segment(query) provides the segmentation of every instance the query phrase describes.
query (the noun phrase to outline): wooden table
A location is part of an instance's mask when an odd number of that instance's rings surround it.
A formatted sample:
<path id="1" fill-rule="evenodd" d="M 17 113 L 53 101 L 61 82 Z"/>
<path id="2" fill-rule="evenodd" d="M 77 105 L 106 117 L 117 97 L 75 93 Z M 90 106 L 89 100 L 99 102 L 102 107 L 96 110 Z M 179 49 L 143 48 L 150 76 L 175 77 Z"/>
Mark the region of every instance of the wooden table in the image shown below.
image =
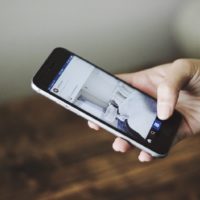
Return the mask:
<path id="1" fill-rule="evenodd" d="M 98 133 L 96 133 L 87 127 L 86 121 L 42 97 L 35 96 L 13 103 L 8 103 L 0 106 L 0 200 L 30 200 L 34 199 L 39 200 L 61 200 L 65 199 L 70 200 L 130 200 L 134 199 L 139 200 L 147 199 L 158 200 L 200 199 L 200 135 L 194 137 L 186 140 L 180 143 L 172 150 L 167 158 L 156 160 L 149 164 L 139 163 L 137 159 L 138 154 L 138 150 L 131 151 L 126 154 L 122 154 L 114 152 L 111 147 L 113 136 L 102 130 Z"/>

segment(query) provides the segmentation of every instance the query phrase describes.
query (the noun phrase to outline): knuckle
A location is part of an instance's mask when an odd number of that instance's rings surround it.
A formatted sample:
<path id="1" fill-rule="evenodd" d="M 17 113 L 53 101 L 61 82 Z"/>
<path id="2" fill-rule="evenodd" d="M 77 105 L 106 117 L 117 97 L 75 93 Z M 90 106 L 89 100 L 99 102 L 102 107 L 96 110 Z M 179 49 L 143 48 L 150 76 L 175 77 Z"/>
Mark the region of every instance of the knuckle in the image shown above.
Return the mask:
<path id="1" fill-rule="evenodd" d="M 184 69 L 184 72 L 185 76 L 190 77 L 192 77 L 194 73 L 196 70 L 195 71 L 195 66 L 192 60 L 190 59 L 181 58 L 176 60 L 173 63 L 175 67 L 176 67 L 178 71 L 183 71 Z"/>
<path id="2" fill-rule="evenodd" d="M 180 58 L 180 59 L 175 60 L 174 62 L 174 66 L 175 66 L 182 69 L 182 68 L 187 69 L 191 69 L 193 66 L 193 62 L 189 59 Z"/>
<path id="3" fill-rule="evenodd" d="M 188 67 L 192 66 L 192 62 L 188 59 L 181 58 L 176 60 L 175 59 L 174 64 L 175 66 L 184 67 Z"/>

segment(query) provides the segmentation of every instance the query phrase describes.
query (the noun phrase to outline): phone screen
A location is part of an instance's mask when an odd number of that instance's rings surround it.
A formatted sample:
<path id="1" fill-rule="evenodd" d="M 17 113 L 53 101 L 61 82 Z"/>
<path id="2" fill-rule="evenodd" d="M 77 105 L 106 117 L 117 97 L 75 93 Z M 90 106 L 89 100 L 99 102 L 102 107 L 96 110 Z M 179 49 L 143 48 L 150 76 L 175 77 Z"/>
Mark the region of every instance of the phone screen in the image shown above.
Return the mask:
<path id="1" fill-rule="evenodd" d="M 136 139 L 145 141 L 150 144 L 153 140 L 154 135 L 161 129 L 163 122 L 157 118 L 156 101 L 152 98 L 114 77 L 96 67 L 75 55 L 71 55 L 51 82 L 48 87 L 48 91 L 65 100 L 88 113 L 105 122 L 116 129 Z"/>

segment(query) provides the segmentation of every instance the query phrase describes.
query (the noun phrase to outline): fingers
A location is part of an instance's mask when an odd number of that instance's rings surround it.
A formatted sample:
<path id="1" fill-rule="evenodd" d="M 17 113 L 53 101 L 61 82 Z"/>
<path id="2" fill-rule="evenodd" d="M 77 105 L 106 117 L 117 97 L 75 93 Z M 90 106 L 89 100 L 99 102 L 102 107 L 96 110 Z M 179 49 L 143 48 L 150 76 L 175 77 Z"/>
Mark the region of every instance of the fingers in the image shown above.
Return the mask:
<path id="1" fill-rule="evenodd" d="M 153 157 L 149 154 L 143 151 L 141 151 L 138 157 L 139 161 L 142 162 L 149 162 L 153 160 Z"/>
<path id="2" fill-rule="evenodd" d="M 179 93 L 179 90 L 175 89 L 172 85 L 167 85 L 169 84 L 165 82 L 160 85 L 157 90 L 157 112 L 158 116 L 161 120 L 165 120 L 171 116 L 174 110 L 175 106 L 176 105 Z"/>
<path id="3" fill-rule="evenodd" d="M 113 145 L 112 146 L 115 151 L 124 153 L 131 149 L 132 147 L 132 145 L 131 145 L 126 141 L 118 137 L 117 137 L 113 143 Z"/>
<path id="4" fill-rule="evenodd" d="M 124 153 L 132 149 L 134 147 L 131 145 L 125 140 L 121 138 L 117 137 L 114 141 L 112 146 L 115 151 L 119 152 Z M 152 156 L 147 153 L 143 151 L 141 151 L 138 157 L 139 161 L 142 162 L 148 162 L 152 160 L 153 159 Z M 100 129 L 98 125 L 97 125 L 92 122 L 88 121 L 88 126 L 93 129 L 95 130 L 99 130 Z"/>
<path id="5" fill-rule="evenodd" d="M 158 67 L 151 70 L 136 73 L 132 74 L 122 74 L 117 76 L 125 81 L 150 95 L 155 97 L 157 91 L 157 107 L 158 117 L 162 120 L 169 118 L 172 114 L 176 105 L 178 98 L 180 90 L 186 85 L 187 85 L 193 75 L 192 63 L 187 60 L 180 59 L 171 64 L 167 64 L 164 68 Z M 131 149 L 132 146 L 126 141 L 120 138 L 116 138 L 113 144 L 113 150 L 121 152 L 126 152 Z M 142 150 L 138 157 L 141 162 L 147 162 L 153 160 L 152 156 Z M 95 123 L 88 122 L 89 127 L 96 130 L 99 130 L 99 127 Z"/>
<path id="6" fill-rule="evenodd" d="M 131 145 L 126 141 L 121 138 L 118 137 L 118 139 L 117 137 L 113 143 L 113 146 L 112 146 L 115 151 L 119 152 L 124 153 L 132 149 L 134 147 Z M 150 154 L 149 154 L 143 151 L 141 151 L 138 157 L 139 161 L 142 162 L 148 162 L 154 159 L 153 158 Z"/>
<path id="7" fill-rule="evenodd" d="M 178 98 L 180 90 L 188 83 L 192 76 L 193 71 L 191 63 L 186 60 L 181 59 L 176 61 L 169 67 L 168 66 L 168 71 L 167 71 L 163 82 L 158 86 L 157 91 L 157 108 L 158 116 L 161 120 L 165 120 L 169 118 L 172 114 L 175 108 Z"/>
<path id="8" fill-rule="evenodd" d="M 90 128 L 95 130 L 97 131 L 101 128 L 99 126 L 92 122 L 88 121 L 88 125 Z"/>

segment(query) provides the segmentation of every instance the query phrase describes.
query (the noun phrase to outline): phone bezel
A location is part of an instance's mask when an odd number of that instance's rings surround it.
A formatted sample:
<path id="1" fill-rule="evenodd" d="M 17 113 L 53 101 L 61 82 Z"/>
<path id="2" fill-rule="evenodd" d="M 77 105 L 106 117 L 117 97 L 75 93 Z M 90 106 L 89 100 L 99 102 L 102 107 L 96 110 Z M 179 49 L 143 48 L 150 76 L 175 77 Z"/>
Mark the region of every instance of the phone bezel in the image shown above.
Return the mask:
<path id="1" fill-rule="evenodd" d="M 149 143 L 146 141 L 142 140 L 139 138 L 135 138 L 122 131 L 102 120 L 80 108 L 55 94 L 49 91 L 48 88 L 49 85 L 58 73 L 70 56 L 76 56 L 102 71 L 116 79 L 137 90 L 151 98 L 155 100 L 154 98 L 143 92 L 115 76 L 114 76 L 108 72 L 76 54 L 67 50 L 63 48 L 55 48 L 43 64 L 42 66 L 36 74 L 33 79 L 33 84 L 34 84 L 39 88 L 46 92 L 69 105 L 74 108 L 86 114 L 105 125 L 124 135 L 132 140 L 153 151 L 161 155 L 166 155 L 172 143 L 179 124 L 181 119 L 180 112 L 179 114 L 176 110 L 173 116 L 169 119 L 164 121 L 160 131 L 157 132 L 157 136 L 156 139 L 154 139 L 153 143 Z M 171 125 L 172 126 L 174 130 L 170 130 Z"/>

